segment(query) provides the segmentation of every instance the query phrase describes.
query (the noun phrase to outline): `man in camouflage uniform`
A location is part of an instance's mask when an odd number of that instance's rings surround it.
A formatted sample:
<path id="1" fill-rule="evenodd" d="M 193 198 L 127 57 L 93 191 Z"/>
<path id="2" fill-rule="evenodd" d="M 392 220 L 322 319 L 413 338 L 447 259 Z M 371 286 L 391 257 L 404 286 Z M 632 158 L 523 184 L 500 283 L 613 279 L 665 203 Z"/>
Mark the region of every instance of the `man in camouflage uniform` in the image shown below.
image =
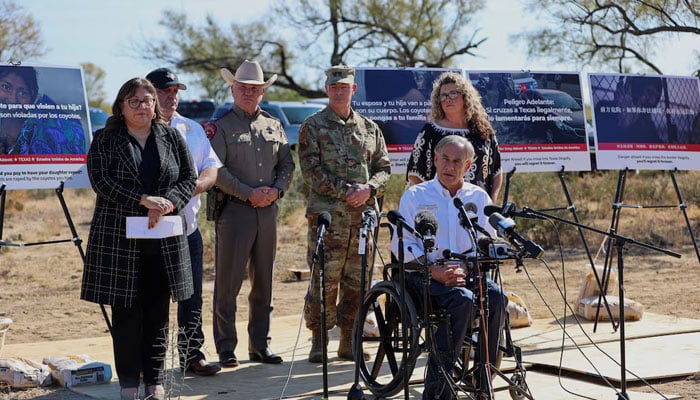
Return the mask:
<path id="1" fill-rule="evenodd" d="M 352 344 L 352 330 L 358 307 L 361 284 L 361 257 L 357 251 L 359 243 L 358 232 L 362 224 L 362 213 L 368 209 L 377 207 L 377 196 L 382 194 L 390 175 L 390 162 L 383 135 L 376 123 L 351 110 L 351 99 L 357 87 L 354 81 L 354 69 L 346 66 L 335 66 L 326 71 L 327 78 L 325 88 L 329 98 L 329 105 L 306 119 L 300 128 L 299 143 L 299 160 L 305 182 L 310 188 L 306 213 L 308 221 L 308 244 L 307 261 L 312 266 L 312 255 L 315 250 L 318 214 L 325 211 L 330 213 L 332 222 L 324 239 L 325 261 L 326 318 L 328 330 L 338 324 L 341 332 L 338 356 L 343 359 L 353 360 Z M 311 287 L 311 296 L 305 312 L 306 325 L 312 332 L 313 339 L 309 362 L 321 363 L 323 346 L 321 342 L 319 276 L 318 268 L 314 268 Z"/>
<path id="2" fill-rule="evenodd" d="M 251 293 L 249 297 L 248 349 L 251 362 L 281 363 L 282 359 L 268 348 L 272 292 L 273 268 L 276 253 L 278 208 L 276 201 L 281 198 L 291 182 L 294 165 L 289 145 L 282 124 L 258 107 L 265 89 L 275 81 L 276 74 L 265 82 L 260 64 L 246 60 L 237 70 L 235 76 L 226 68 L 221 69 L 221 76 L 230 84 L 234 102 L 233 109 L 205 128 L 213 148 L 224 165 L 219 171 L 216 184 L 227 196 L 227 201 L 215 223 L 216 233 L 216 272 L 214 294 L 214 313 L 213 326 L 215 343 L 221 366 L 237 367 L 238 361 L 234 353 L 238 339 L 235 325 L 236 301 L 248 265 L 248 274 L 251 284 Z"/>

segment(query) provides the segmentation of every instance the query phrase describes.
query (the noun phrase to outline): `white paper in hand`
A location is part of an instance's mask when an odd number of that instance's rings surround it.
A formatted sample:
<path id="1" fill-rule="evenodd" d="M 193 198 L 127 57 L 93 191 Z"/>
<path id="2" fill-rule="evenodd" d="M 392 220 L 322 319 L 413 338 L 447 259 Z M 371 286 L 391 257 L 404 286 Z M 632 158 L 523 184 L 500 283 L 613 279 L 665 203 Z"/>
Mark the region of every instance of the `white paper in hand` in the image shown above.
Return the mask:
<path id="1" fill-rule="evenodd" d="M 156 225 L 152 229 L 148 229 L 148 217 L 127 217 L 126 224 L 126 237 L 133 239 L 157 239 L 181 235 L 183 234 L 183 227 L 182 218 L 179 216 L 162 216 Z"/>

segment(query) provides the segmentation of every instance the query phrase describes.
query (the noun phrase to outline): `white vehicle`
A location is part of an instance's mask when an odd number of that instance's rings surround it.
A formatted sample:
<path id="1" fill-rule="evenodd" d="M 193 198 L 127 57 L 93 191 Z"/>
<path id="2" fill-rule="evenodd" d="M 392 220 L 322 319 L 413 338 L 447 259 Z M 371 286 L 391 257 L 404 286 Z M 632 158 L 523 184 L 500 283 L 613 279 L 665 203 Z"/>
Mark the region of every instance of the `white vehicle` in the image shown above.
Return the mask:
<path id="1" fill-rule="evenodd" d="M 539 88 L 536 81 L 529 72 L 523 72 L 521 73 L 511 73 L 511 77 L 516 95 L 524 91 L 531 90 Z"/>

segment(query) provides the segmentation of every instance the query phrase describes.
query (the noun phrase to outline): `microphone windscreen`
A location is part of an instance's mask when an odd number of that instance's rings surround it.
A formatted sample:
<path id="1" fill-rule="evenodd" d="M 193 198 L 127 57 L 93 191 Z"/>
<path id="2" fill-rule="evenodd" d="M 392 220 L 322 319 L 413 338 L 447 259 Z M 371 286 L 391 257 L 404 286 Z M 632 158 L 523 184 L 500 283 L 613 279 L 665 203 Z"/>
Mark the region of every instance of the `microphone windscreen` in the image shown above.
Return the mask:
<path id="1" fill-rule="evenodd" d="M 428 211 L 422 211 L 415 216 L 414 222 L 415 230 L 422 235 L 425 236 L 427 235 L 429 230 L 433 235 L 437 235 L 438 223 L 436 216 L 432 213 Z"/>
<path id="2" fill-rule="evenodd" d="M 484 207 L 484 214 L 488 216 L 490 216 L 494 213 L 499 213 L 502 211 L 502 207 L 495 205 L 488 205 Z"/>
<path id="3" fill-rule="evenodd" d="M 402 215 L 396 210 L 390 210 L 387 215 L 388 220 L 391 224 L 396 225 L 398 221 L 402 220 L 404 219 Z"/>
<path id="4" fill-rule="evenodd" d="M 317 222 L 318 226 L 324 226 L 327 228 L 330 226 L 331 222 L 331 215 L 327 211 L 321 212 L 318 217 L 318 221 Z"/>
<path id="5" fill-rule="evenodd" d="M 503 215 L 497 212 L 493 212 L 489 217 L 489 224 L 494 228 L 500 232 L 503 231 L 507 231 L 512 228 L 516 225 L 515 221 L 513 219 L 504 217 Z"/>
<path id="6" fill-rule="evenodd" d="M 459 197 L 455 197 L 453 200 L 453 205 L 454 203 L 455 207 L 460 208 L 463 206 L 463 202 L 462 201 Z"/>
<path id="7" fill-rule="evenodd" d="M 480 252 L 480 253 L 488 255 L 489 253 L 489 249 L 490 245 L 494 243 L 494 242 L 493 238 L 486 236 L 479 236 L 477 239 L 477 246 Z"/>
<path id="8" fill-rule="evenodd" d="M 501 221 L 505 219 L 500 213 L 496 212 L 492 212 L 488 220 L 490 225 L 497 230 L 501 228 L 500 223 Z"/>
<path id="9" fill-rule="evenodd" d="M 444 258 L 448 259 L 452 257 L 452 253 L 450 249 L 444 249 L 442 254 Z"/>
<path id="10" fill-rule="evenodd" d="M 464 207 L 467 212 L 471 212 L 475 214 L 476 215 L 478 211 L 477 205 L 473 202 L 469 202 L 465 204 L 464 203 Z"/>

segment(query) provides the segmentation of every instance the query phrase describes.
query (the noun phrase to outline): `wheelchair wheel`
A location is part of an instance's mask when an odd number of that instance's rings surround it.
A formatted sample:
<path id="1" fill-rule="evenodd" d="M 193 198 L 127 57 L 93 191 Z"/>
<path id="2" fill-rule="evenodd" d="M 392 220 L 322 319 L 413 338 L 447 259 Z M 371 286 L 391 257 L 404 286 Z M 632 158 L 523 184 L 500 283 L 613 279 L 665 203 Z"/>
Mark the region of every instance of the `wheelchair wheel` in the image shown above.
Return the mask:
<path id="1" fill-rule="evenodd" d="M 523 393 L 516 389 L 516 387 L 520 389 L 526 393 L 530 393 L 526 383 L 523 375 L 518 373 L 513 375 L 510 380 L 514 383 L 514 387 L 509 388 L 509 394 L 513 400 L 520 400 L 525 399 L 525 395 Z"/>
<path id="2" fill-rule="evenodd" d="M 399 392 L 403 386 L 404 370 L 409 379 L 413 371 L 420 349 L 419 343 L 420 333 L 415 307 L 410 297 L 400 295 L 398 285 L 390 281 L 383 281 L 371 288 L 366 295 L 354 327 L 353 354 L 369 353 L 370 357 L 368 362 L 361 356 L 359 362 L 360 375 L 370 391 L 379 398 L 389 397 Z M 364 325 L 368 315 L 374 313 L 378 328 L 374 334 L 365 333 Z M 406 314 L 405 319 L 407 326 L 401 326 L 402 302 L 404 302 Z M 404 338 L 407 345 L 404 352 Z"/>

